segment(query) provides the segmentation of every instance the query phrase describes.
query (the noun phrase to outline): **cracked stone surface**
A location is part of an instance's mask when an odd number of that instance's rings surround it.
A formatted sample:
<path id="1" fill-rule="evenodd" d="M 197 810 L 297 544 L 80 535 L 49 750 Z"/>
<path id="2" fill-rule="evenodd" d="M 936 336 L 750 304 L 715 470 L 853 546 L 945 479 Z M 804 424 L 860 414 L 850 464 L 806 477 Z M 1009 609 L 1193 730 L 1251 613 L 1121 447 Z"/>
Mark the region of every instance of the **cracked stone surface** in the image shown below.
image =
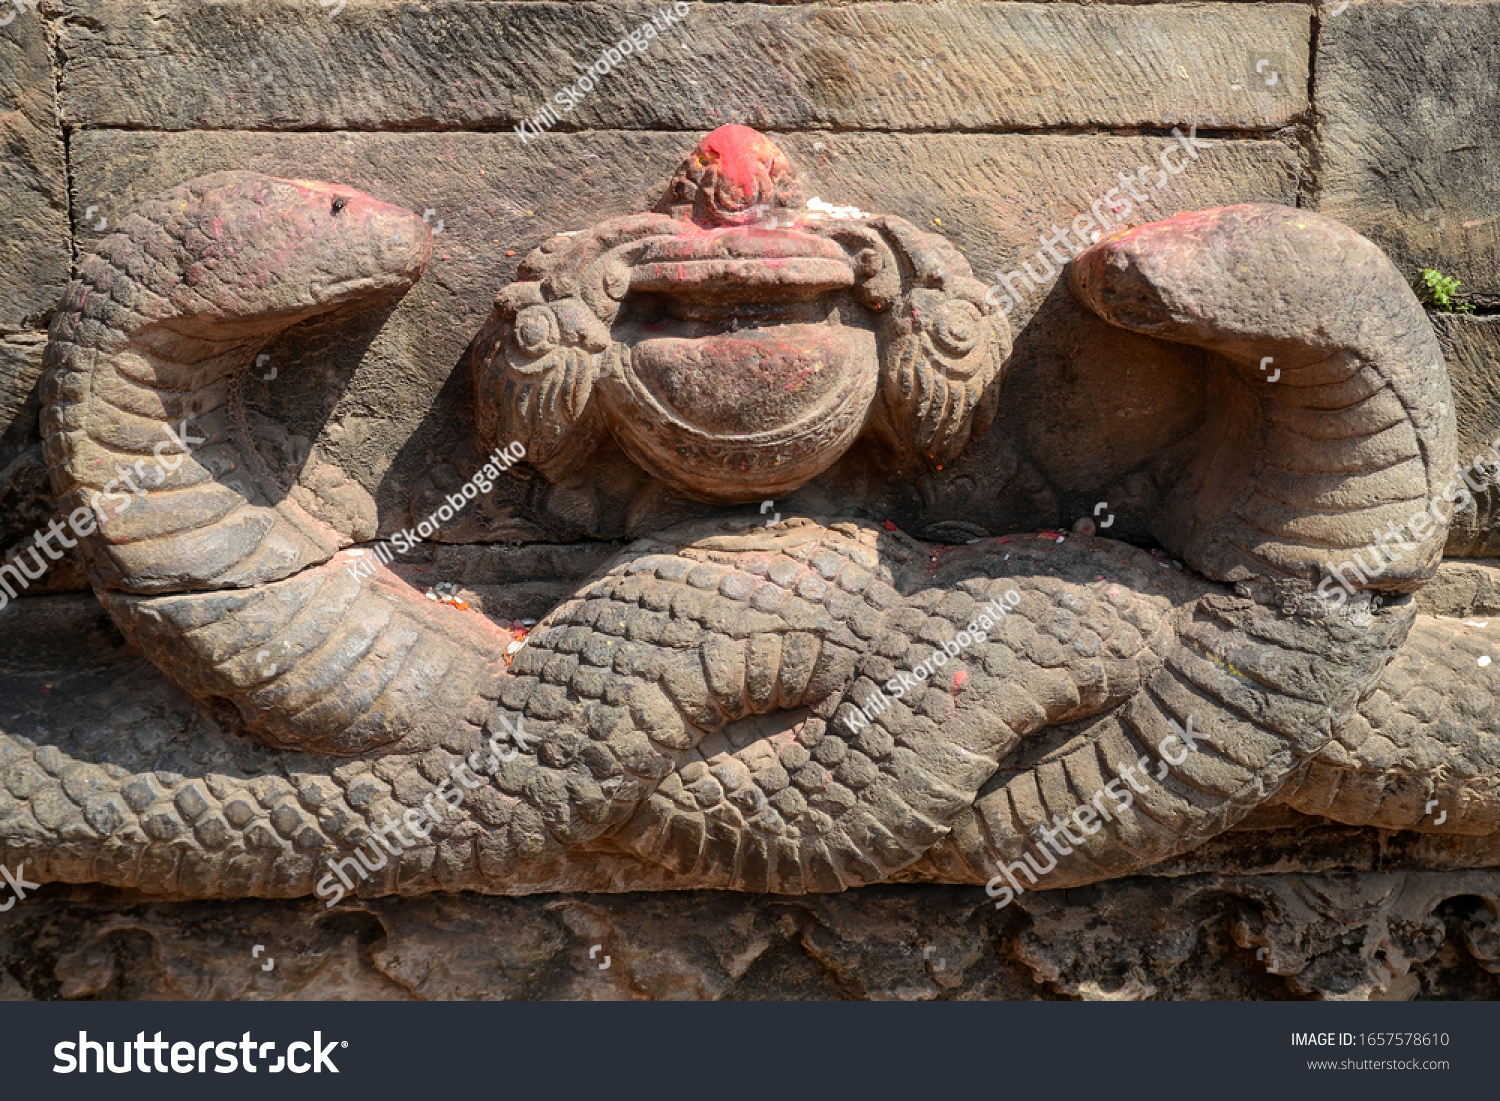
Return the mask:
<path id="1" fill-rule="evenodd" d="M 757 898 L 702 891 L 677 894 L 549 895 L 515 900 L 454 895 L 352 902 L 330 910 L 315 902 L 245 900 L 233 905 L 157 902 L 109 891 L 51 886 L 0 918 L 0 999 L 274 1000 L 387 999 L 751 1000 L 756 999 L 940 1000 L 1001 999 L 1071 1000 L 1244 999 L 1362 1000 L 1489 999 L 1500 994 L 1500 874 L 1478 871 L 1136 878 L 1081 889 L 1028 895 L 999 912 L 978 887 L 882 886 L 836 896 L 795 899 Z"/>

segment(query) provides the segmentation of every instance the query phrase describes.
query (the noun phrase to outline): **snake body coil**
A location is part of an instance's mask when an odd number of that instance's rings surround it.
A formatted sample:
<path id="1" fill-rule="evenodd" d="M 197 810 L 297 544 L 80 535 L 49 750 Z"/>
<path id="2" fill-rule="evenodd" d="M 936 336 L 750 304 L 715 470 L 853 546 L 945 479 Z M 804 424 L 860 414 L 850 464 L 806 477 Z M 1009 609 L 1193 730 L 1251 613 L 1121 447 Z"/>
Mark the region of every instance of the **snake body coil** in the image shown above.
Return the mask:
<path id="1" fill-rule="evenodd" d="M 584 843 L 629 852 L 697 884 L 776 892 L 831 891 L 884 879 L 925 857 L 950 876 L 982 882 L 1128 771 L 1134 796 L 1039 879 L 1056 887 L 1129 873 L 1199 844 L 1272 799 L 1345 821 L 1409 828 L 1435 783 L 1467 802 L 1459 830 L 1494 829 L 1487 710 L 1461 703 L 1463 721 L 1406 689 L 1413 643 L 1437 662 L 1464 631 L 1416 618 L 1409 599 L 1326 608 L 1311 593 L 1322 559 L 1365 544 L 1364 529 L 1421 507 L 1451 464 L 1453 418 L 1434 415 L 1448 382 L 1420 306 L 1375 247 L 1327 218 L 1273 207 L 1228 208 L 1152 226 L 1103 242 L 1076 264 L 1075 292 L 1112 323 L 1200 347 L 1223 397 L 1157 534 L 1197 572 L 1107 539 L 1020 537 L 940 550 L 865 524 L 798 521 L 743 531 L 704 521 L 638 541 L 540 622 L 507 670 L 500 632 L 425 600 L 384 568 L 358 577 L 340 549 L 361 536 L 307 489 L 280 486 L 249 439 L 236 381 L 267 341 L 297 321 L 403 290 L 418 277 L 431 245 L 421 220 L 342 188 L 231 172 L 191 182 L 148 204 L 86 260 L 51 330 L 44 424 L 54 487 L 69 505 L 107 513 L 93 547 L 95 587 L 112 617 L 167 675 L 249 739 L 205 729 L 187 744 L 121 739 L 105 747 L 0 736 L 0 850 L 45 877 L 203 896 L 308 894 L 339 858 L 429 803 L 435 786 L 463 777 L 463 809 L 432 827 L 431 842 L 382 857 L 363 893 L 493 888 Z M 108 517 L 111 486 L 184 420 L 203 442 L 174 470 Z M 1409 591 L 1432 574 L 1442 533 L 1384 584 Z M 1451 751 L 1438 767 L 1408 746 L 1414 709 Z M 519 719 L 534 745 L 506 762 L 491 757 L 494 732 Z M 1359 315 L 1334 300 L 1327 270 L 1366 288 Z M 1188 720 L 1205 740 L 1183 758 L 1159 749 Z M 1268 388 L 1256 364 L 1274 355 L 1286 381 Z M 987 608 L 1013 590 L 1020 604 L 1003 618 Z"/>

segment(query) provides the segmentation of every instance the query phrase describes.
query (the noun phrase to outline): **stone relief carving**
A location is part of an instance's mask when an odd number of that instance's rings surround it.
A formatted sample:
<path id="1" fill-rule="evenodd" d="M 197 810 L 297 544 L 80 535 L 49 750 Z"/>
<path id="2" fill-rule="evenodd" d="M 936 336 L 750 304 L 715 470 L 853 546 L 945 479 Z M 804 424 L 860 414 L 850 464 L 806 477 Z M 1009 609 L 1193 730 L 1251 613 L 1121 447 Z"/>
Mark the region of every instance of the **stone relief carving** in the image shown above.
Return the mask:
<path id="1" fill-rule="evenodd" d="M 1447 528 L 1437 524 L 1343 601 L 1319 597 L 1325 569 L 1444 496 L 1454 456 L 1453 403 L 1436 337 L 1417 299 L 1379 249 L 1335 221 L 1303 210 L 1253 204 L 1187 214 L 1101 240 L 1069 266 L 1070 293 L 1111 327 L 1202 350 L 1211 414 L 1179 462 L 1152 530 L 1171 557 L 1100 537 L 1027 532 L 941 548 L 857 517 L 726 518 L 721 510 L 637 540 L 540 621 L 519 650 L 487 619 L 426 600 L 378 560 L 347 568 L 374 524 L 360 505 L 280 482 L 255 448 L 237 382 L 269 339 L 310 317 L 377 306 L 417 280 L 431 248 L 422 219 L 338 186 L 227 172 L 176 187 L 131 216 L 84 261 L 50 331 L 44 421 L 50 475 L 68 510 L 98 510 L 91 583 L 116 625 L 214 718 L 186 745 L 0 736 L 0 762 L 23 780 L 0 790 L 0 849 L 47 879 L 117 884 L 194 896 L 333 894 L 330 863 L 362 851 L 361 893 L 507 889 L 580 852 L 609 852 L 626 887 L 632 862 L 673 884 L 788 893 L 825 892 L 912 875 L 1023 888 L 1081 885 L 1152 867 L 1276 806 L 1350 825 L 1472 836 L 1497 830 L 1494 666 L 1485 666 L 1486 630 L 1417 614 L 1410 596 L 1436 571 Z M 773 142 L 738 126 L 705 137 L 654 211 L 553 238 L 529 258 L 475 345 L 476 406 L 487 445 L 518 441 L 547 480 L 587 502 L 591 455 L 616 445 L 659 485 L 709 505 L 757 501 L 814 479 L 867 432 L 909 464 L 943 465 L 986 429 L 1003 392 L 1009 333 L 955 248 L 895 217 L 815 208 Z M 112 515 L 120 472 L 162 456 L 163 423 L 195 442 Z"/>

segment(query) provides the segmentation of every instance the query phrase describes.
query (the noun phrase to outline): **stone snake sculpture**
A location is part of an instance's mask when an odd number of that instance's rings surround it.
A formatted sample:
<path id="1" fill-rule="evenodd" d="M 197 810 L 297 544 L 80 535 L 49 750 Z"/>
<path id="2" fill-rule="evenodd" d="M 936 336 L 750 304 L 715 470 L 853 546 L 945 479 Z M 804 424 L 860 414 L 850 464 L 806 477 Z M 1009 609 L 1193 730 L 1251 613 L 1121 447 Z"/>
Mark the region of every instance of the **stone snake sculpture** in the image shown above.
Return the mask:
<path id="1" fill-rule="evenodd" d="M 1105 239 L 1072 265 L 1073 293 L 1113 325 L 1207 349 L 1221 395 L 1159 537 L 1191 570 L 1109 539 L 1020 536 L 940 549 L 865 523 L 793 520 L 765 529 L 702 521 L 639 540 L 540 622 L 508 669 L 498 629 L 431 604 L 383 567 L 365 580 L 345 569 L 358 532 L 313 493 L 279 485 L 250 439 L 237 382 L 265 343 L 296 322 L 399 294 L 420 276 L 431 246 L 422 220 L 345 188 L 227 172 L 172 189 L 134 214 L 85 261 L 52 326 L 44 388 L 46 451 L 55 489 L 67 508 L 106 506 L 92 549 L 94 589 L 126 636 L 230 730 L 212 753 L 144 749 L 127 740 L 86 750 L 0 736 L 0 855 L 47 879 L 206 896 L 310 894 L 334 857 L 370 844 L 377 825 L 417 807 L 463 761 L 478 775 L 460 814 L 432 828 L 432 841 L 375 864 L 362 893 L 502 888 L 516 869 L 591 842 L 607 843 L 703 885 L 774 892 L 834 891 L 887 878 L 923 858 L 956 879 L 985 883 L 1056 821 L 1135 768 L 1134 798 L 1039 880 L 1062 887 L 1130 873 L 1192 848 L 1270 802 L 1355 825 L 1426 830 L 1429 797 L 1450 808 L 1443 832 L 1488 833 L 1500 828 L 1495 731 L 1500 666 L 1477 668 L 1481 631 L 1416 615 L 1410 596 L 1437 568 L 1441 530 L 1367 591 L 1334 608 L 1313 595 L 1322 561 L 1367 544 L 1366 532 L 1440 497 L 1455 445 L 1446 370 L 1420 304 L 1376 247 L 1333 221 L 1308 212 L 1250 205 L 1184 216 Z M 113 517 L 102 493 L 184 420 L 200 447 Z M 520 720 L 533 743 L 506 761 L 491 753 L 502 720 Z M 1157 747 L 1189 718 L 1204 742 L 1172 760 Z M 960 656 L 924 680 L 912 673 L 964 632 Z M 1014 590 L 1020 605 L 984 626 L 985 605 Z M 199 459 L 211 452 L 235 463 L 234 485 Z M 1258 365 L 1270 355 L 1283 373 L 1270 385 Z"/>

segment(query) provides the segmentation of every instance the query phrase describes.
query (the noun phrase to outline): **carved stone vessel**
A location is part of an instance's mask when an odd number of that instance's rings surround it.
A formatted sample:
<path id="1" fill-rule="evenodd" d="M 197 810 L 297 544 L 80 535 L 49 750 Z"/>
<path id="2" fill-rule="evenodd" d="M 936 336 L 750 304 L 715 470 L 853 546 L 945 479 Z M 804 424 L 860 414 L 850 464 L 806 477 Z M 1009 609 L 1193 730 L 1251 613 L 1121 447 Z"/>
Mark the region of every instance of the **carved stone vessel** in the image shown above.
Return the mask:
<path id="1" fill-rule="evenodd" d="M 715 504 L 756 501 L 795 490 L 833 465 L 863 431 L 873 432 L 894 453 L 935 467 L 952 460 L 971 436 L 987 429 L 999 394 L 994 384 L 1010 349 L 1010 331 L 955 248 L 900 219 L 807 204 L 791 164 L 770 140 L 744 126 L 728 125 L 707 136 L 676 172 L 654 214 L 618 218 L 550 239 L 526 260 L 477 344 L 476 396 L 481 428 L 490 438 L 522 441 L 532 462 L 555 483 L 584 479 L 606 433 L 646 472 L 690 498 Z"/>

